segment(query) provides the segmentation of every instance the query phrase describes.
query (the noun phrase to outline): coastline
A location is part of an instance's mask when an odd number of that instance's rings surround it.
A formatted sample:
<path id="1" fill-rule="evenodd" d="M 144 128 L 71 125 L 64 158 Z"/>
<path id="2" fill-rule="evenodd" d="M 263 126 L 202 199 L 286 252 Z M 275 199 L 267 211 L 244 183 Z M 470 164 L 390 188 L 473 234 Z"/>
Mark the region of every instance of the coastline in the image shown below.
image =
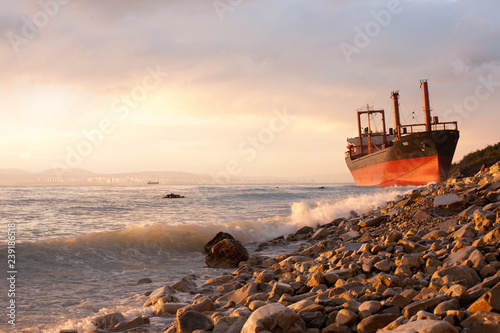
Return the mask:
<path id="1" fill-rule="evenodd" d="M 477 176 L 422 187 L 382 208 L 357 216 L 353 214 L 348 218 L 340 218 L 316 228 L 303 228 L 295 233 L 262 243 L 250 253 L 250 259 L 239 266 L 205 282 L 195 274 L 189 274 L 176 283 L 151 291 L 144 284 L 144 314 L 129 319 L 118 313 L 109 313 L 93 318 L 94 330 L 65 329 L 60 332 L 109 332 L 113 331 L 168 332 L 258 332 L 264 329 L 270 331 L 321 333 L 340 332 L 375 332 L 381 328 L 385 331 L 462 332 L 496 331 L 500 320 L 500 273 L 500 254 L 498 250 L 500 243 L 500 172 L 498 163 Z M 163 326 L 157 324 L 160 317 Z"/>

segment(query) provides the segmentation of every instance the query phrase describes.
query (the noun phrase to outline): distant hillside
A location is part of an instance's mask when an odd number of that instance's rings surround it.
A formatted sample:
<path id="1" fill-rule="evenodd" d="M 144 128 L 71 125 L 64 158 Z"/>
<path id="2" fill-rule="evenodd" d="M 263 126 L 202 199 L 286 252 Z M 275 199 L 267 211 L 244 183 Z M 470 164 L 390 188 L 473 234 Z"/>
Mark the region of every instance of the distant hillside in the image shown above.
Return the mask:
<path id="1" fill-rule="evenodd" d="M 499 161 L 500 161 L 500 142 L 494 145 L 490 145 L 485 148 L 468 154 L 464 156 L 460 162 L 452 164 L 450 172 L 450 177 L 458 178 L 459 177 L 470 177 L 475 175 L 481 168 L 483 164 L 487 167 L 489 167 Z"/>

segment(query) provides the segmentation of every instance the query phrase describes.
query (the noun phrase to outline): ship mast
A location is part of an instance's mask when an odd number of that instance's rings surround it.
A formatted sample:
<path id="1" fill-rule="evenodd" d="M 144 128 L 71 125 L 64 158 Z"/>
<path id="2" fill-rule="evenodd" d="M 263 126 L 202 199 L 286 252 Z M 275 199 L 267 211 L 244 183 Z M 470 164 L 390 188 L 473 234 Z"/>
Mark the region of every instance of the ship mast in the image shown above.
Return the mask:
<path id="1" fill-rule="evenodd" d="M 399 91 L 394 91 L 390 94 L 393 100 L 393 104 L 395 121 L 395 125 L 394 138 L 400 138 L 400 128 L 401 124 L 400 122 L 399 105 L 398 101 L 399 97 Z"/>
<path id="2" fill-rule="evenodd" d="M 370 111 L 368 103 L 367 106 L 367 110 L 368 128 L 367 142 L 368 148 L 368 153 L 371 154 L 372 152 L 372 141 L 371 134 L 370 117 Z"/>
<path id="3" fill-rule="evenodd" d="M 427 80 L 421 80 L 421 86 L 423 91 L 424 107 L 425 117 L 425 121 L 426 131 L 431 131 L 431 112 L 429 100 L 428 85 Z"/>

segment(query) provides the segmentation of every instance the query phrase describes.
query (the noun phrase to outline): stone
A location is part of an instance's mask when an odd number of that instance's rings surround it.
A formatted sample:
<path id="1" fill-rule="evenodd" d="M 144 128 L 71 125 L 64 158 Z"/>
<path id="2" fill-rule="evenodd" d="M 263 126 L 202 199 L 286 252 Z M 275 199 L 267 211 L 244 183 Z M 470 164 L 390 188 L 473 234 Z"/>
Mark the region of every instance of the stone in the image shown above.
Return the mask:
<path id="1" fill-rule="evenodd" d="M 362 303 L 361 304 L 358 308 L 358 310 L 359 312 L 366 311 L 371 315 L 372 315 L 378 312 L 382 309 L 383 306 L 382 305 L 379 301 L 366 301 Z"/>
<path id="2" fill-rule="evenodd" d="M 420 268 L 420 258 L 418 255 L 412 254 L 404 254 L 400 259 L 396 259 L 396 264 L 397 266 L 404 265 L 407 267 L 411 269 L 416 268 L 416 269 Z"/>
<path id="3" fill-rule="evenodd" d="M 392 262 L 388 260 L 381 260 L 383 261 L 379 261 L 374 264 L 374 267 L 380 271 L 385 272 L 390 272 L 393 268 L 394 266 Z"/>
<path id="4" fill-rule="evenodd" d="M 329 234 L 328 230 L 325 228 L 319 228 L 311 237 L 312 240 L 321 240 L 326 238 Z"/>
<path id="5" fill-rule="evenodd" d="M 474 302 L 467 310 L 474 313 L 481 311 L 489 311 L 500 312 L 500 282 Z"/>
<path id="6" fill-rule="evenodd" d="M 264 331 L 275 332 L 302 333 L 306 330 L 306 325 L 302 319 L 292 310 L 279 303 L 272 303 L 261 307 L 252 313 L 242 328 L 241 333 L 256 333 Z"/>
<path id="7" fill-rule="evenodd" d="M 345 325 L 337 323 L 333 323 L 324 328 L 321 332 L 322 333 L 351 333 L 351 332 L 350 328 Z"/>
<path id="8" fill-rule="evenodd" d="M 392 230 L 387 234 L 385 243 L 387 244 L 390 243 L 395 243 L 402 239 L 403 238 L 403 234 L 401 231 L 397 230 Z"/>
<path id="9" fill-rule="evenodd" d="M 424 299 L 419 301 L 414 302 L 406 306 L 403 311 L 404 315 L 404 317 L 408 319 L 414 315 L 419 311 L 422 310 L 426 310 L 432 308 L 436 306 L 440 303 L 448 299 L 442 295 L 441 297 L 437 297 L 428 299 Z"/>
<path id="10" fill-rule="evenodd" d="M 177 318 L 177 333 L 191 333 L 196 330 L 210 331 L 215 327 L 211 319 L 202 313 L 193 311 L 187 311 Z"/>
<path id="11" fill-rule="evenodd" d="M 475 313 L 460 323 L 460 326 L 472 333 L 474 332 L 489 333 L 500 333 L 500 314 L 497 313 L 480 311 Z"/>
<path id="12" fill-rule="evenodd" d="M 121 322 L 125 321 L 126 318 L 120 313 L 109 313 L 111 314 L 107 314 L 95 317 L 91 319 L 92 324 L 94 324 L 97 328 L 102 329 L 110 328 Z"/>
<path id="13" fill-rule="evenodd" d="M 295 235 L 306 235 L 314 232 L 314 229 L 312 227 L 308 226 L 305 226 L 299 229 L 299 230 L 295 232 Z"/>
<path id="14" fill-rule="evenodd" d="M 441 287 L 446 284 L 444 277 L 446 277 L 450 284 L 452 282 L 464 280 L 468 288 L 472 287 L 477 284 L 481 282 L 481 279 L 477 273 L 471 268 L 466 265 L 459 265 L 457 266 L 447 267 L 439 270 L 435 272 L 432 276 L 430 281 L 435 285 Z"/>
<path id="15" fill-rule="evenodd" d="M 216 244 L 225 239 L 228 239 L 235 240 L 233 236 L 230 234 L 222 232 L 220 232 L 216 234 L 213 239 L 208 242 L 204 247 L 206 253 L 209 253 L 212 247 Z"/>
<path id="16" fill-rule="evenodd" d="M 450 254 L 447 259 L 443 262 L 443 267 L 455 266 L 456 265 L 460 264 L 469 257 L 469 256 L 475 249 L 475 248 L 471 246 L 467 246 L 462 248 L 461 248 L 455 252 Z"/>
<path id="17" fill-rule="evenodd" d="M 393 330 L 393 332 L 418 333 L 458 333 L 457 329 L 453 327 L 450 323 L 446 321 L 436 320 L 416 320 L 418 321 L 409 322 L 398 327 Z M 386 332 L 390 332 L 383 330 L 379 333 Z"/>
<path id="18" fill-rule="evenodd" d="M 393 321 L 397 319 L 399 315 L 393 314 L 375 314 L 370 316 L 363 319 L 357 326 L 357 333 L 375 333 L 379 329 L 383 328 Z"/>
<path id="19" fill-rule="evenodd" d="M 123 331 L 130 330 L 130 329 L 145 325 L 150 324 L 150 321 L 148 317 L 142 316 L 138 316 L 130 320 L 121 322 L 117 324 L 113 327 L 113 331 Z"/>
<path id="20" fill-rule="evenodd" d="M 432 218 L 432 215 L 423 210 L 418 210 L 414 215 L 412 219 L 415 221 L 419 221 Z"/>
<path id="21" fill-rule="evenodd" d="M 154 306 L 153 310 L 153 314 L 156 316 L 161 316 L 165 314 L 176 314 L 178 310 L 184 307 L 190 305 L 187 303 L 165 303 L 163 304 L 158 304 Z"/>
<path id="22" fill-rule="evenodd" d="M 463 198 L 462 198 L 455 194 L 449 194 L 445 195 L 439 195 L 434 198 L 434 206 L 438 207 L 442 207 L 444 206 L 452 209 L 457 208 L 462 206 L 464 202 Z"/>
<path id="23" fill-rule="evenodd" d="M 152 279 L 150 278 L 141 278 L 143 279 L 139 279 L 136 284 L 137 285 L 141 284 L 145 284 L 152 283 Z"/>
<path id="24" fill-rule="evenodd" d="M 286 293 L 292 296 L 295 294 L 295 290 L 288 284 L 280 282 L 276 282 L 273 286 L 273 288 L 271 292 L 270 297 L 275 296 L 280 296 Z"/>
<path id="25" fill-rule="evenodd" d="M 187 292 L 194 291 L 197 287 L 196 283 L 192 281 L 191 277 L 188 275 L 176 282 L 170 286 L 173 289 L 177 291 L 183 292 Z"/>
<path id="26" fill-rule="evenodd" d="M 441 316 L 446 314 L 448 310 L 460 310 L 460 305 L 457 299 L 452 299 L 448 301 L 445 301 L 437 305 L 434 310 L 434 314 L 437 315 Z"/>
<path id="27" fill-rule="evenodd" d="M 479 250 L 475 249 L 469 256 L 468 259 L 472 264 L 472 266 L 471 267 L 478 272 L 487 264 L 482 254 Z"/>
<path id="28" fill-rule="evenodd" d="M 222 296 L 216 300 L 216 304 L 224 301 L 228 302 L 232 301 L 236 304 L 244 304 L 248 298 L 252 295 L 257 294 L 263 291 L 263 285 L 267 285 L 269 288 L 273 288 L 270 285 L 266 284 L 253 283 L 249 283 L 241 288 L 230 292 L 227 294 Z M 270 291 L 272 290 L 268 290 L 268 292 Z M 267 294 L 266 297 L 267 299 Z"/>
<path id="29" fill-rule="evenodd" d="M 378 216 L 380 217 L 369 218 L 365 220 L 359 222 L 358 225 L 363 228 L 365 227 L 369 227 L 377 225 L 382 221 L 382 217 Z"/>
<path id="30" fill-rule="evenodd" d="M 500 233 L 499 229 L 496 229 L 492 230 L 485 235 L 483 239 L 485 243 L 492 244 L 497 243 L 500 239 Z"/>
<path id="31" fill-rule="evenodd" d="M 336 322 L 343 325 L 350 326 L 354 324 L 358 319 L 358 316 L 353 312 L 347 309 L 341 309 L 338 313 L 336 317 Z"/>
<path id="32" fill-rule="evenodd" d="M 308 279 L 305 282 L 306 286 L 310 287 L 311 288 L 321 284 L 324 284 L 324 280 L 322 274 L 319 272 L 317 271 L 309 275 Z"/>
<path id="33" fill-rule="evenodd" d="M 208 267 L 215 268 L 226 268 L 237 267 L 240 262 L 248 260 L 249 256 L 247 251 L 245 247 L 239 242 L 233 239 L 225 239 L 212 246 L 209 253 L 205 256 L 205 262 Z"/>
<path id="34" fill-rule="evenodd" d="M 324 273 L 322 277 L 323 277 L 324 282 L 329 286 L 335 285 L 335 284 L 340 277 L 335 273 L 331 271 L 328 271 Z"/>
<path id="35" fill-rule="evenodd" d="M 350 231 L 343 233 L 339 236 L 344 242 L 347 241 L 359 238 L 362 235 L 358 232 L 353 230 L 351 231 Z"/>
<path id="36" fill-rule="evenodd" d="M 186 306 L 177 310 L 176 315 L 178 317 L 182 316 L 185 312 L 192 311 L 199 312 L 212 311 L 216 309 L 216 306 L 210 298 L 206 297 L 202 297 L 198 299 L 193 304 Z"/>
<path id="37" fill-rule="evenodd" d="M 473 213 L 478 209 L 480 209 L 480 207 L 476 205 L 473 205 L 459 213 L 458 216 L 464 218 L 473 217 Z"/>
<path id="38" fill-rule="evenodd" d="M 246 317 L 233 317 L 227 316 L 219 319 L 212 332 L 213 333 L 239 333 L 244 325 L 247 319 Z"/>
<path id="39" fill-rule="evenodd" d="M 143 306 L 145 307 L 158 304 L 172 302 L 178 302 L 178 300 L 175 296 L 171 295 L 177 292 L 172 288 L 169 286 L 165 286 L 156 289 L 150 294 L 148 299 L 144 304 Z"/>
<path id="40" fill-rule="evenodd" d="M 459 229 L 452 234 L 452 236 L 455 240 L 459 239 L 468 238 L 472 239 L 475 237 L 475 233 L 474 228 L 469 224 L 465 224 L 467 225 L 464 225 Z"/>

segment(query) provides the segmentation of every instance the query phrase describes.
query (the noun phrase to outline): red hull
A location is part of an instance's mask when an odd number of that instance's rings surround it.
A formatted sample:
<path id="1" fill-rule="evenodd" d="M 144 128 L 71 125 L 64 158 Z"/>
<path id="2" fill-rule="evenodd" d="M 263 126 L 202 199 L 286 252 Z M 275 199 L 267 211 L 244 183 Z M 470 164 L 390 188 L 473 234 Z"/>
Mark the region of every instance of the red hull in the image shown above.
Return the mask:
<path id="1" fill-rule="evenodd" d="M 414 185 L 424 185 L 433 182 L 440 182 L 446 180 L 451 162 L 451 157 L 446 157 L 428 156 L 410 159 L 396 160 L 373 165 L 351 171 L 354 179 L 358 186 L 392 186 L 397 185 L 401 186 Z"/>

